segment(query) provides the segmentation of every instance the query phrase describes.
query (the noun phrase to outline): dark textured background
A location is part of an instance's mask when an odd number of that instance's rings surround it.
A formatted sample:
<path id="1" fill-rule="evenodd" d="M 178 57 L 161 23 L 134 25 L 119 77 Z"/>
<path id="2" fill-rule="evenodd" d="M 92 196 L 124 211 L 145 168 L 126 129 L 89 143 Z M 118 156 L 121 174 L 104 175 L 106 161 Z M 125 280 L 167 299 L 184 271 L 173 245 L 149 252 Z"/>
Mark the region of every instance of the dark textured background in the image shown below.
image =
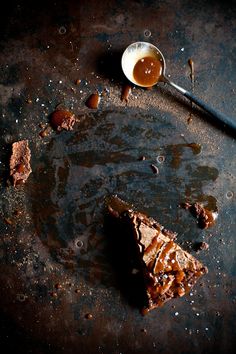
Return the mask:
<path id="1" fill-rule="evenodd" d="M 0 217 L 1 311 L 0 328 L 1 352 L 36 353 L 174 353 L 232 353 L 235 345 L 235 302 L 236 298 L 235 277 L 235 210 L 236 147 L 234 138 L 172 89 L 161 84 L 149 91 L 134 87 L 128 105 L 120 100 L 122 87 L 125 83 L 120 66 L 120 57 L 126 46 L 137 40 L 149 41 L 158 46 L 166 57 L 167 72 L 175 82 L 189 90 L 193 88 L 195 94 L 230 116 L 236 116 L 236 7 L 234 2 L 208 1 L 68 1 L 15 2 L 9 0 L 1 11 L 0 39 L 0 166 L 1 186 Z M 130 285 L 123 282 L 123 246 L 117 248 L 120 258 L 109 247 L 113 234 L 104 231 L 104 197 L 110 193 L 116 193 L 172 230 L 178 232 L 178 243 L 195 255 L 194 243 L 204 240 L 209 243 L 209 249 L 196 255 L 209 269 L 209 273 L 198 283 L 190 294 L 142 317 L 136 307 L 129 291 Z M 27 137 L 32 153 L 32 173 L 25 185 L 15 189 L 7 184 L 9 154 L 13 142 Z M 52 132 L 43 140 L 39 135 L 39 123 L 47 124 L 49 115 L 58 104 L 73 111 L 79 119 L 72 131 L 59 134 Z M 219 217 L 214 227 L 203 231 L 198 228 L 194 219 L 177 205 L 185 200 L 202 202 L 212 209 L 219 208 Z M 105 92 L 98 110 L 92 111 L 85 106 L 86 98 L 95 91 Z M 195 82 L 193 87 L 190 78 L 189 57 L 195 62 Z M 154 175 L 149 167 L 153 163 L 159 166 L 159 175 Z M 156 158 L 161 155 L 166 159 L 161 165 L 157 163 Z M 114 259 L 121 264 L 120 272 L 114 267 Z M 137 161 L 140 155 L 147 157 L 145 161 Z M 84 317 L 89 312 L 94 316 L 89 320 Z M 63 289 L 55 290 L 55 284 L 61 284 Z M 77 79 L 81 80 L 80 85 L 74 85 Z M 15 215 L 16 210 L 21 211 L 20 215 Z"/>

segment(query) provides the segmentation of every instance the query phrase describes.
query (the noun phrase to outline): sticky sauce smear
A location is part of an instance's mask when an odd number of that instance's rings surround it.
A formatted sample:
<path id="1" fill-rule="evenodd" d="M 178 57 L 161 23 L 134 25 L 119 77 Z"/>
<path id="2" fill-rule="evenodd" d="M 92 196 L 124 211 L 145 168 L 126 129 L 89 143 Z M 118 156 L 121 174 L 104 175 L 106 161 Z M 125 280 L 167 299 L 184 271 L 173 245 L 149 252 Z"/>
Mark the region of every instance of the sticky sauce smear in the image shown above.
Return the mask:
<path id="1" fill-rule="evenodd" d="M 127 103 L 128 103 L 129 97 L 132 91 L 132 87 L 128 84 L 125 84 L 127 85 L 124 85 L 122 89 L 121 100 L 126 102 Z"/>
<path id="2" fill-rule="evenodd" d="M 162 73 L 163 67 L 163 65 L 161 61 L 153 57 L 149 56 L 142 58 L 135 64 L 133 71 L 133 76 L 135 81 L 140 85 L 149 87 L 152 86 L 157 83 Z"/>
<path id="3" fill-rule="evenodd" d="M 192 84 L 192 86 L 194 86 L 195 74 L 194 67 L 194 63 L 192 59 L 190 58 L 188 61 L 188 62 L 190 69 L 190 77 Z"/>
<path id="4" fill-rule="evenodd" d="M 190 77 L 192 85 L 192 92 L 194 92 L 194 82 L 195 78 L 194 63 L 192 59 L 190 58 L 188 61 L 188 62 L 190 69 Z M 190 122 L 191 124 L 192 118 L 192 111 L 193 107 L 193 103 L 191 100 L 191 110 L 187 121 L 189 125 Z"/>
<path id="5" fill-rule="evenodd" d="M 95 93 L 90 95 L 86 102 L 86 106 L 91 109 L 97 109 L 99 105 L 101 97 L 100 99 L 100 97 L 98 93 Z"/>

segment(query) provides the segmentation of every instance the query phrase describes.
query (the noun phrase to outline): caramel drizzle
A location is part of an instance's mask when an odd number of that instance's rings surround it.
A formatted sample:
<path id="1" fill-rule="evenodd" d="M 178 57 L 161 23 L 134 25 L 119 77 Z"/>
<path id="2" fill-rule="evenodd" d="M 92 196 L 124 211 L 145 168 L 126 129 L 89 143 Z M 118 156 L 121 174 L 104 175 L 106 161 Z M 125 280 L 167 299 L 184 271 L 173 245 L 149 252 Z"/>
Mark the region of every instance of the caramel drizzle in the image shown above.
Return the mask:
<path id="1" fill-rule="evenodd" d="M 190 58 L 188 61 L 188 63 L 190 67 L 190 72 L 191 70 L 190 74 L 190 78 L 192 83 L 192 86 L 194 86 L 195 75 L 194 68 L 194 63 L 192 59 Z"/>
<path id="2" fill-rule="evenodd" d="M 152 242 L 146 249 L 143 255 L 143 258 L 146 264 L 151 265 L 149 264 L 154 262 L 152 261 L 155 261 L 161 251 L 161 249 L 164 243 L 164 241 L 158 242 L 158 236 L 157 236 L 153 238 Z M 154 258 L 156 259 L 153 259 Z"/>
<path id="3" fill-rule="evenodd" d="M 133 218 L 133 222 L 136 224 L 137 222 L 137 226 L 135 228 L 136 231 L 138 244 L 141 248 L 143 256 L 149 253 L 156 247 L 157 247 L 157 252 L 163 243 L 163 241 L 159 246 L 158 240 L 158 236 L 160 233 L 160 229 L 158 228 L 154 228 L 155 232 L 156 230 L 156 235 L 152 240 L 152 241 L 149 246 L 145 249 L 145 247 L 143 243 L 141 242 L 142 238 L 142 233 L 140 229 L 140 227 L 143 221 L 137 218 Z"/>
<path id="4" fill-rule="evenodd" d="M 165 246 L 159 256 L 158 258 L 157 256 L 155 263 L 154 268 L 153 270 L 154 274 L 164 270 L 164 267 L 165 259 L 168 254 L 173 247 L 174 243 L 174 242 L 170 240 Z"/>

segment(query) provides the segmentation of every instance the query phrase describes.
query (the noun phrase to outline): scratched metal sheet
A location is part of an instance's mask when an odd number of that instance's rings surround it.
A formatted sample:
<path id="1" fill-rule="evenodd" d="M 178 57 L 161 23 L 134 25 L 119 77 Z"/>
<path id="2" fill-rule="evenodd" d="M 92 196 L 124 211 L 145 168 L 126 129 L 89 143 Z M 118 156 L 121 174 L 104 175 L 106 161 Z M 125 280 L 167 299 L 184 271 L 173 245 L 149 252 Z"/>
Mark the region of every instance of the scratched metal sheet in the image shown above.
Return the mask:
<path id="1" fill-rule="evenodd" d="M 167 71 L 173 80 L 229 115 L 235 116 L 236 46 L 235 39 L 236 23 L 235 8 L 231 2 L 177 1 L 174 7 L 171 1 L 143 1 L 127 3 L 113 0 L 108 2 L 60 1 L 50 4 L 46 2 L 31 5 L 22 0 L 13 6 L 11 2 L 1 15 L 0 95 L 1 193 L 0 209 L 1 311 L 1 342 L 6 345 L 6 354 L 13 350 L 28 353 L 143 353 L 232 353 L 235 343 L 235 236 L 235 184 L 236 168 L 235 159 L 236 147 L 234 137 L 217 126 L 203 113 L 168 87 L 161 85 L 151 90 L 145 90 L 134 87 L 127 103 L 120 100 L 124 80 L 120 67 L 121 52 L 132 42 L 143 39 L 158 45 L 166 57 Z M 104 198 L 111 193 L 116 194 L 178 234 L 177 242 L 203 262 L 210 269 L 189 295 L 173 301 L 143 317 L 136 306 L 136 296 L 126 278 L 124 262 L 125 244 L 111 248 L 114 231 L 104 230 Z M 28 138 L 32 156 L 32 172 L 26 184 L 15 189 L 7 183 L 9 171 L 8 164 L 12 142 Z M 48 117 L 58 104 L 74 112 L 77 118 L 73 131 L 58 133 L 52 131 L 45 138 L 41 138 L 39 124 L 48 124 Z M 178 207 L 185 200 L 202 202 L 211 209 L 219 208 L 219 218 L 214 226 L 206 230 L 199 229 L 194 218 L 185 210 Z M 85 104 L 88 95 L 97 91 L 102 95 L 98 110 L 89 110 Z M 200 241 L 207 241 L 209 249 L 196 254 L 193 246 Z M 193 59 L 195 66 L 195 83 L 190 80 L 189 58 Z M 153 174 L 150 164 L 158 166 L 159 174 Z"/>

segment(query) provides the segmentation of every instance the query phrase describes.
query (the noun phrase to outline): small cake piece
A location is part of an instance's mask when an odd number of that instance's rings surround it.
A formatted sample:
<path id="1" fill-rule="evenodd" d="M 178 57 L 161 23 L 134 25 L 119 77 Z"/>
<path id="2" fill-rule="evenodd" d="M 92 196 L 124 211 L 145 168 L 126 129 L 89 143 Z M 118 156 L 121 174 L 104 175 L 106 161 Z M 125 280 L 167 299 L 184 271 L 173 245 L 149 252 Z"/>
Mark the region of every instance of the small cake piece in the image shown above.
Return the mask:
<path id="1" fill-rule="evenodd" d="M 199 261 L 175 243 L 174 240 L 176 234 L 166 230 L 166 229 L 153 219 L 128 207 L 128 204 L 116 197 L 111 197 L 108 202 L 108 209 L 111 215 L 118 218 L 127 225 L 134 237 L 137 248 L 137 255 L 140 261 L 140 267 L 143 275 L 146 288 L 147 302 L 144 306 L 143 313 L 145 314 L 150 310 L 161 306 L 166 302 L 176 297 L 180 297 L 188 293 L 193 286 L 200 277 L 207 272 L 207 268 L 202 265 Z"/>
<path id="2" fill-rule="evenodd" d="M 75 120 L 75 115 L 71 112 L 67 110 L 61 109 L 57 109 L 51 114 L 50 119 L 50 123 L 53 129 L 54 129 L 59 132 L 61 132 L 63 129 L 69 131 L 69 130 L 73 130 L 73 127 L 75 123 L 76 119 Z"/>
<path id="3" fill-rule="evenodd" d="M 25 183 L 29 176 L 32 171 L 31 168 L 30 164 L 31 152 L 28 146 L 28 140 L 21 140 L 23 141 L 19 141 L 12 144 L 12 154 L 10 160 L 10 177 L 11 175 L 13 182 L 14 187 L 18 184 Z"/>

